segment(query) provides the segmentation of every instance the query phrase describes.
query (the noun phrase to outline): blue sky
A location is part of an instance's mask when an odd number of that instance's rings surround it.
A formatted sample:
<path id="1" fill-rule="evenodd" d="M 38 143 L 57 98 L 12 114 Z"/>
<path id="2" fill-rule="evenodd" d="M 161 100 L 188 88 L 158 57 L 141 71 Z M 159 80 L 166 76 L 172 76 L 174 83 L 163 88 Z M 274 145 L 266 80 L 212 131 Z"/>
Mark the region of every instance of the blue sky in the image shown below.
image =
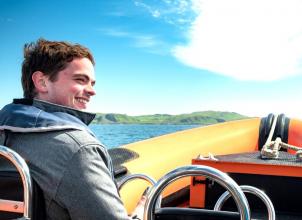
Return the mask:
<path id="1" fill-rule="evenodd" d="M 270 113 L 282 113 L 294 117 L 302 117 L 302 106 L 299 102 L 302 91 L 302 1 L 296 0 L 112 0 L 90 0 L 86 1 L 66 0 L 41 1 L 27 0 L 0 0 L 0 62 L 1 70 L 0 93 L 0 108 L 16 97 L 22 97 L 20 78 L 23 45 L 41 37 L 52 40 L 64 40 L 85 45 L 93 52 L 96 62 L 96 95 L 92 100 L 89 110 L 104 113 L 123 113 L 131 115 L 153 114 L 158 113 L 177 114 L 208 110 L 232 111 L 251 116 L 264 116 Z"/>

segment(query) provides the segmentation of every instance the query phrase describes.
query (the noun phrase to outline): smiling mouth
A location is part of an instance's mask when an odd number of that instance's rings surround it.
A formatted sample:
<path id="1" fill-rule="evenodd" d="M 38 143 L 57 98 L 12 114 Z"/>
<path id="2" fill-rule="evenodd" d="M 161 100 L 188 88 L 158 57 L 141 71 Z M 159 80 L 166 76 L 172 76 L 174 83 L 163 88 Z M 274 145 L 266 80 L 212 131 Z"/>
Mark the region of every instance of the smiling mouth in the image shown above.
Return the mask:
<path id="1" fill-rule="evenodd" d="M 90 101 L 88 99 L 80 98 L 76 98 L 76 99 L 79 103 L 86 104 Z"/>

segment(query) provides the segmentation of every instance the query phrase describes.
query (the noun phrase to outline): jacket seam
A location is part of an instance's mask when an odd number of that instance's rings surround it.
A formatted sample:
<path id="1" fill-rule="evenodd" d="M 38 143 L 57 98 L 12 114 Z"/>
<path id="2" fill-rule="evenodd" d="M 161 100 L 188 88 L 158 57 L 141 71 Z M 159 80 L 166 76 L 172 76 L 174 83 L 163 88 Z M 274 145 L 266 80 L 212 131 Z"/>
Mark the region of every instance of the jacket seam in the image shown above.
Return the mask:
<path id="1" fill-rule="evenodd" d="M 39 112 L 37 114 L 34 126 L 35 128 L 37 125 L 37 124 L 39 117 L 42 112 L 42 110 L 39 110 Z"/>

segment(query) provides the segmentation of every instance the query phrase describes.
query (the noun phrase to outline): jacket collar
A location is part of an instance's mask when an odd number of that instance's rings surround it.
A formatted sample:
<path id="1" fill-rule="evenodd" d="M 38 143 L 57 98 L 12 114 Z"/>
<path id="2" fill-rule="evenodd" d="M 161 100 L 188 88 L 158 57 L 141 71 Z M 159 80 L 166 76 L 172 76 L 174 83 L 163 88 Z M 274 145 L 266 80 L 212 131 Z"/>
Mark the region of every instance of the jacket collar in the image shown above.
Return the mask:
<path id="1" fill-rule="evenodd" d="M 0 130 L 9 130 L 15 132 L 41 132 L 63 130 L 69 129 L 84 130 L 88 131 L 93 137 L 94 135 L 89 128 L 88 125 L 94 118 L 95 114 L 93 114 L 62 106 L 39 100 L 15 99 L 12 103 L 5 106 L 0 110 Z"/>
<path id="2" fill-rule="evenodd" d="M 52 103 L 36 99 L 14 99 L 13 102 L 15 104 L 31 105 L 40 109 L 43 111 L 50 113 L 59 112 L 67 113 L 68 114 L 72 115 L 81 120 L 84 124 L 89 125 L 95 117 L 96 114 L 82 111 L 68 107 Z"/>

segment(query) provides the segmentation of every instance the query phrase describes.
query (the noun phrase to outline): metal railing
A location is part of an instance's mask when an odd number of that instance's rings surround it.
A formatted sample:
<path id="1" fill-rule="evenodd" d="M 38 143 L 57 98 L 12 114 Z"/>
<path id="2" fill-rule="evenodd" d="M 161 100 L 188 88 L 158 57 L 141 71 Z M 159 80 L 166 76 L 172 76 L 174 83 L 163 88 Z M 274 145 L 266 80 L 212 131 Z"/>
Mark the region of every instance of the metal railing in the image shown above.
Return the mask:
<path id="1" fill-rule="evenodd" d="M 21 219 L 25 219 L 30 220 L 32 215 L 31 211 L 32 207 L 32 183 L 30 175 L 29 169 L 25 161 L 19 154 L 12 150 L 4 146 L 0 145 L 0 155 L 2 156 L 11 162 L 16 168 L 21 177 L 22 183 L 23 185 L 24 199 L 23 203 L 22 201 L 4 200 L 0 199 L 0 210 L 5 211 L 17 213 L 23 213 L 23 218 Z"/>

